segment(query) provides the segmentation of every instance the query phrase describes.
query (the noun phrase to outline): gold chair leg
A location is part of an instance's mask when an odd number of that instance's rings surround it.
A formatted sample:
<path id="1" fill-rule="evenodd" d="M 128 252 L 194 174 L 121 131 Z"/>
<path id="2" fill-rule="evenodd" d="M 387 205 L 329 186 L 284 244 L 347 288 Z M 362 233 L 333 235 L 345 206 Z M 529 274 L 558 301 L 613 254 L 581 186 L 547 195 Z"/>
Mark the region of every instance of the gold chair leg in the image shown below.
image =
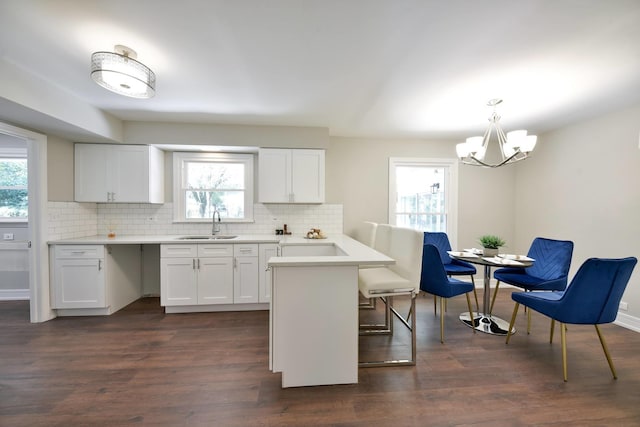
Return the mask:
<path id="1" fill-rule="evenodd" d="M 470 298 L 468 293 L 465 294 L 467 301 L 467 303 L 471 321 L 472 323 L 472 328 L 474 335 L 476 332 L 476 330 L 473 318 L 473 314 L 471 306 Z"/>
<path id="2" fill-rule="evenodd" d="M 568 378 L 567 371 L 567 360 L 566 337 L 566 328 L 565 328 L 563 323 L 559 321 L 559 324 L 561 331 L 562 356 L 563 370 L 563 374 L 564 382 L 567 382 Z"/>
<path id="3" fill-rule="evenodd" d="M 606 357 L 611 371 L 614 379 L 617 379 L 617 375 L 607 346 L 603 336 L 598 326 L 599 325 L 594 325 L 596 330 Z"/>
<path id="4" fill-rule="evenodd" d="M 552 344 L 553 340 L 554 332 L 555 320 L 553 319 L 551 319 L 550 332 L 550 344 Z"/>
<path id="5" fill-rule="evenodd" d="M 530 334 L 531 326 L 531 310 L 527 310 L 527 334 Z"/>
<path id="6" fill-rule="evenodd" d="M 437 314 L 437 296 L 435 295 L 433 295 L 434 303 L 434 316 L 438 315 Z"/>
<path id="7" fill-rule="evenodd" d="M 498 291 L 500 281 L 496 281 L 496 286 L 493 293 L 492 300 L 489 311 L 489 313 L 490 315 L 493 311 L 493 309 L 496 298 Z"/>
<path id="8" fill-rule="evenodd" d="M 473 286 L 473 290 L 476 306 L 476 311 L 479 312 L 479 302 L 477 292 L 476 290 L 474 276 L 472 275 L 470 275 L 472 282 Z"/>
<path id="9" fill-rule="evenodd" d="M 512 334 L 512 332 L 518 310 L 520 304 L 516 302 L 515 305 L 511 320 L 509 326 L 507 335 L 506 340 L 506 344 L 510 343 L 509 342 L 510 337 Z"/>
<path id="10" fill-rule="evenodd" d="M 445 304 L 446 298 L 440 297 L 440 339 L 441 343 L 444 343 L 444 322 Z"/>

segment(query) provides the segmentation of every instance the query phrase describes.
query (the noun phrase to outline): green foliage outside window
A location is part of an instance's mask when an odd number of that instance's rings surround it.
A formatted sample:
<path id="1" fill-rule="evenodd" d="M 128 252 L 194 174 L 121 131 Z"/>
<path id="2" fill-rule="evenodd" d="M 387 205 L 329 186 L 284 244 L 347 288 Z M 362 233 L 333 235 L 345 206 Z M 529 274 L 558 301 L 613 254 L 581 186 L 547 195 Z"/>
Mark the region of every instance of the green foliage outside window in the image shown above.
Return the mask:
<path id="1" fill-rule="evenodd" d="M 14 219 L 27 218 L 28 214 L 28 192 L 27 187 L 28 183 L 27 160 L 22 158 L 0 158 L 0 218 L 7 218 Z"/>

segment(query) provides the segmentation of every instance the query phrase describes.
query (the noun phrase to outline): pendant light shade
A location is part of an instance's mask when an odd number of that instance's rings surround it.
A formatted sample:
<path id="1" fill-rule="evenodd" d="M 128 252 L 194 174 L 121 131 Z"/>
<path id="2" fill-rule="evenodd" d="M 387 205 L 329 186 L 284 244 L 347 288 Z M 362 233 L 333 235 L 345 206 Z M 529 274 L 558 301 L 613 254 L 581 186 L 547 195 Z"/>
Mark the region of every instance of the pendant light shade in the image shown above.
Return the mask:
<path id="1" fill-rule="evenodd" d="M 135 59 L 137 57 L 136 52 L 126 46 L 115 45 L 115 52 L 106 52 L 102 51 L 93 53 L 91 57 L 91 77 L 97 84 L 113 92 L 126 96 L 137 98 L 152 98 L 155 94 L 155 88 L 156 78 L 154 72 L 140 62 Z"/>

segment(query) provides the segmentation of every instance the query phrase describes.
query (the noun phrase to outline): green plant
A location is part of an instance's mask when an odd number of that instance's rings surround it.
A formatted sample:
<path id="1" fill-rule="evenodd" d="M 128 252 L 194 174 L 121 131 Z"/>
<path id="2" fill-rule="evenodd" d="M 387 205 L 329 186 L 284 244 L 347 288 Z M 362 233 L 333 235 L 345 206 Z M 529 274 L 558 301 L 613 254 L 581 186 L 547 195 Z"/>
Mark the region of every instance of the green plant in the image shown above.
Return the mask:
<path id="1" fill-rule="evenodd" d="M 505 245 L 505 241 L 501 238 L 497 236 L 491 235 L 484 235 L 479 238 L 480 245 L 481 244 L 484 248 L 493 249 L 497 249 L 500 247 Z"/>

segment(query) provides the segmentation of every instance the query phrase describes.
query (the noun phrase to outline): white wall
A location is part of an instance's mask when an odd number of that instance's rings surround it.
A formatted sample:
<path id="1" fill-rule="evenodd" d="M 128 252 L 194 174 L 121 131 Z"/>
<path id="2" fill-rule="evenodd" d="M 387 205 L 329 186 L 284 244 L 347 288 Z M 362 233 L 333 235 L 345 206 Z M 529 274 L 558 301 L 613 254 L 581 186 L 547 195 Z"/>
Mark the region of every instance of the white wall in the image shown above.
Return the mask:
<path id="1" fill-rule="evenodd" d="M 516 218 L 516 245 L 521 251 L 528 247 L 535 236 L 573 240 L 575 245 L 570 277 L 574 274 L 580 265 L 589 257 L 613 257 L 640 256 L 640 105 L 539 136 L 538 146 L 530 159 L 517 165 L 515 194 Z M 628 302 L 628 315 L 640 319 L 640 267 L 637 266 L 622 301 Z"/>
<path id="2" fill-rule="evenodd" d="M 327 203 L 342 203 L 344 211 L 344 229 L 346 234 L 352 234 L 359 223 L 366 220 L 381 223 L 388 222 L 388 165 L 390 157 L 455 158 L 455 141 L 399 140 L 331 137 L 326 159 L 326 173 Z M 465 247 L 479 247 L 478 237 L 484 234 L 497 234 L 506 240 L 508 249 L 513 247 L 514 233 L 514 212 L 513 197 L 515 189 L 515 164 L 493 170 L 460 164 L 458 181 L 459 185 L 458 199 L 458 243 L 452 242 L 452 246 Z"/>

